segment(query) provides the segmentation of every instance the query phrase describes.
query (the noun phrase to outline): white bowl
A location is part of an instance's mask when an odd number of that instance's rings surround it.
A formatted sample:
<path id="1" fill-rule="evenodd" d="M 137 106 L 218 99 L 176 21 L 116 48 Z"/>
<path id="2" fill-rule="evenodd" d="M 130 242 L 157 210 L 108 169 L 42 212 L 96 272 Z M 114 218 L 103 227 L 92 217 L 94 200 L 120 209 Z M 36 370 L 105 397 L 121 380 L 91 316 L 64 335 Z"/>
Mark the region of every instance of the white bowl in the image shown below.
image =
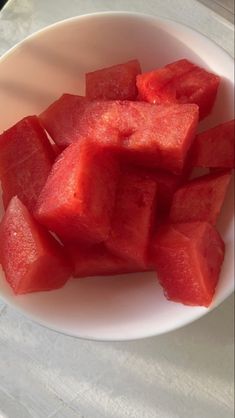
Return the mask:
<path id="1" fill-rule="evenodd" d="M 222 85 L 212 115 L 203 122 L 205 128 L 233 118 L 233 61 L 227 53 L 208 39 L 189 28 L 173 22 L 139 14 L 122 12 L 114 13 L 107 12 L 73 18 L 53 25 L 26 39 L 0 59 L 0 131 L 7 128 L 26 115 L 39 113 L 64 92 L 83 94 L 84 90 L 84 74 L 89 71 L 136 58 L 140 60 L 143 70 L 149 70 L 184 57 L 215 72 L 223 77 Z M 160 334 L 180 327 L 197 319 L 219 304 L 232 293 L 234 285 L 233 247 L 234 243 L 233 230 L 234 225 L 232 187 L 231 186 L 220 223 L 220 229 L 226 244 L 226 255 L 214 302 L 210 309 L 199 307 L 188 307 L 168 301 L 164 298 L 162 290 L 157 281 L 154 273 L 138 274 L 101 278 L 92 278 L 80 280 L 70 280 L 62 290 L 15 297 L 5 281 L 3 273 L 0 273 L 0 295 L 9 304 L 18 309 L 32 319 L 50 328 L 74 336 L 102 340 L 128 340 Z"/>

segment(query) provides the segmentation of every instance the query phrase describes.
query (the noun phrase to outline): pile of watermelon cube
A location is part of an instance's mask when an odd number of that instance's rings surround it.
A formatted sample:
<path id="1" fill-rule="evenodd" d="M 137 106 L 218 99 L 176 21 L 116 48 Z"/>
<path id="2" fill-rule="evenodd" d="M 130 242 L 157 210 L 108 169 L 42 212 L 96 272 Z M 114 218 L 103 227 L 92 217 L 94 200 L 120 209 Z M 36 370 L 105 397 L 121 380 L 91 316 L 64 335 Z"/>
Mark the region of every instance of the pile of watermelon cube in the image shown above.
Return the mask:
<path id="1" fill-rule="evenodd" d="M 207 307 L 211 304 L 224 258 L 225 246 L 216 226 L 231 178 L 231 171 L 234 167 L 234 120 L 221 124 L 199 134 L 200 121 L 211 113 L 220 83 L 220 77 L 194 64 L 186 58 L 142 74 L 138 59 L 86 74 L 86 96 L 64 94 L 39 115 L 27 116 L 0 135 L 0 176 L 5 213 L 0 225 L 0 261 L 7 281 L 16 295 L 57 289 L 66 284 L 67 279 L 150 271 L 154 270 L 168 300 L 193 306 L 198 305 Z M 195 167 L 204 168 L 205 174 L 192 179 L 192 173 Z"/>

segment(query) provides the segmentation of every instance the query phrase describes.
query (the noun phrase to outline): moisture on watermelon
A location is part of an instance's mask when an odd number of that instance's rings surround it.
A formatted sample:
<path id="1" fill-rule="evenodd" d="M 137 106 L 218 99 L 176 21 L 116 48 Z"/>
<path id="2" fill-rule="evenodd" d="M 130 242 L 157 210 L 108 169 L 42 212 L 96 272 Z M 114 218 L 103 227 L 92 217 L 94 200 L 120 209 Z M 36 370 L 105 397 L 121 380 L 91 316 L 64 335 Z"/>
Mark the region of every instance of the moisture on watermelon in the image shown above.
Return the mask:
<path id="1" fill-rule="evenodd" d="M 218 88 L 220 81 L 220 77 L 197 66 L 186 59 L 183 59 L 167 65 L 166 66 L 137 76 L 137 86 L 140 100 L 144 100 L 148 102 L 156 104 L 169 103 L 194 103 L 199 106 L 200 118 L 201 119 L 207 116 L 211 111 L 216 98 Z"/>
<path id="2" fill-rule="evenodd" d="M 42 189 L 46 181 L 52 166 L 55 156 L 46 134 L 39 122 L 37 116 L 30 116 L 23 119 L 7 130 L 0 136 L 0 178 L 2 186 L 4 207 L 6 208 L 12 197 L 17 195 L 22 202 L 26 205 L 28 209 L 32 212 L 35 206 L 38 196 Z"/>
<path id="3" fill-rule="evenodd" d="M 61 246 L 42 226 L 37 223 L 24 205 L 20 201 L 17 197 L 13 197 L 9 205 L 0 225 L 0 262 L 4 270 L 7 282 L 8 282 L 16 295 L 34 292 L 53 290 L 62 287 L 68 279 L 72 271 L 70 264 L 66 259 Z"/>
<path id="4" fill-rule="evenodd" d="M 132 60 L 125 63 L 120 64 L 94 71 L 86 74 L 86 97 L 92 100 L 98 99 L 115 100 L 135 100 L 137 96 L 136 76 L 141 73 L 140 65 L 138 60 Z"/>
<path id="5" fill-rule="evenodd" d="M 111 253 L 106 247 L 103 243 L 92 245 L 94 246 L 87 246 L 83 244 L 68 245 L 66 248 L 72 262 L 74 269 L 73 275 L 76 277 L 103 276 L 108 275 L 115 275 L 135 272 L 140 271 L 140 266 L 130 260 L 123 259 Z"/>
<path id="6" fill-rule="evenodd" d="M 108 249 L 119 256 L 137 264 L 142 268 L 146 267 L 147 259 L 147 251 L 150 235 L 152 231 L 155 210 L 157 189 L 156 182 L 144 172 L 139 171 L 134 168 L 129 168 L 125 167 L 122 171 L 117 188 L 116 203 L 111 221 L 111 228 L 108 240 L 105 242 Z"/>
<path id="7" fill-rule="evenodd" d="M 54 232 L 62 239 L 72 241 L 78 241 L 82 240 L 92 242 L 99 242 L 103 241 L 107 238 L 110 227 L 110 218 L 112 213 L 114 202 L 119 169 L 119 165 L 117 159 L 112 156 L 109 151 L 101 148 L 95 143 L 91 141 L 84 141 L 84 142 L 72 144 L 61 153 L 55 163 L 44 187 L 40 195 L 36 206 L 35 215 L 38 221 Z"/>
<path id="8" fill-rule="evenodd" d="M 234 120 L 231 120 L 199 134 L 197 135 L 193 144 L 192 149 L 193 164 L 195 167 L 212 168 L 234 168 L 234 152 L 235 146 L 234 137 L 235 131 Z"/>
<path id="9" fill-rule="evenodd" d="M 215 225 L 216 223 L 222 208 L 227 190 L 232 176 L 231 172 L 217 172 L 219 173 L 208 174 L 192 180 L 176 191 L 174 195 L 170 211 L 170 221 L 176 223 L 180 222 L 203 221 L 209 222 Z"/>
<path id="10" fill-rule="evenodd" d="M 169 224 L 165 225 L 160 228 L 153 242 L 152 249 L 152 261 L 155 265 L 158 278 L 164 290 L 165 295 L 169 300 L 182 303 L 186 305 L 196 306 L 196 305 L 208 307 L 211 303 L 214 295 L 224 257 L 224 244 L 220 236 L 214 227 L 210 224 L 206 222 L 191 222 L 193 223 Z"/>

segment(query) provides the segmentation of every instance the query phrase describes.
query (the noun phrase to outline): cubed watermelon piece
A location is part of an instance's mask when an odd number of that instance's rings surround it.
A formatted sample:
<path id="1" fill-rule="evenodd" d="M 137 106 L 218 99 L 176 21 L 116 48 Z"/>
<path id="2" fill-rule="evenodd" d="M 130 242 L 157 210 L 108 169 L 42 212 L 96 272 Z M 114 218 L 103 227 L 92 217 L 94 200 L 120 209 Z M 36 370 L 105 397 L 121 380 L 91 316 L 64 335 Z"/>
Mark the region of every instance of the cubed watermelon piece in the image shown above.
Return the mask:
<path id="1" fill-rule="evenodd" d="M 46 181 L 52 166 L 55 156 L 46 134 L 39 122 L 37 116 L 30 116 L 23 119 L 0 135 L 0 178 L 2 186 L 4 207 L 6 208 L 12 197 L 17 195 L 21 201 L 25 204 L 30 211 L 34 209 L 38 196 L 42 189 Z"/>
<path id="2" fill-rule="evenodd" d="M 55 101 L 44 111 L 39 115 L 41 122 L 59 148 L 65 148 L 69 145 L 76 140 L 76 135 L 78 131 L 79 127 L 77 128 L 79 119 L 83 114 L 83 110 L 86 103 L 86 99 L 82 96 L 67 94 L 63 94 L 59 99 Z"/>
<path id="3" fill-rule="evenodd" d="M 34 292 L 53 290 L 62 287 L 68 279 L 72 271 L 70 264 L 65 257 L 62 247 L 42 226 L 37 223 L 27 209 L 17 197 L 13 197 L 9 205 L 0 225 L 0 262 L 5 273 L 6 279 L 16 295 Z"/>
<path id="4" fill-rule="evenodd" d="M 198 106 L 191 104 L 185 105 L 174 105 L 169 106 L 165 105 L 159 106 L 153 105 L 149 115 L 150 116 L 146 116 L 147 121 L 146 126 L 141 127 L 123 140 L 122 145 L 122 153 L 131 161 L 136 164 L 147 167 L 158 168 L 177 174 L 181 174 L 184 168 L 187 155 L 195 136 L 198 122 Z"/>
<path id="5" fill-rule="evenodd" d="M 114 149 L 128 157 L 132 162 L 149 167 L 158 167 L 178 173 L 182 171 L 187 153 L 195 136 L 198 120 L 198 107 L 194 105 L 167 105 L 157 106 L 142 102 L 122 101 L 89 101 L 79 96 L 64 95 L 47 109 L 41 116 L 42 121 L 53 139 L 57 144 L 63 147 L 80 140 L 85 136 L 91 137 L 104 146 Z"/>
<path id="6" fill-rule="evenodd" d="M 200 119 L 204 118 L 210 113 L 216 98 L 218 88 L 220 81 L 220 77 L 197 66 L 186 59 L 182 59 L 150 72 L 144 73 L 137 76 L 137 86 L 140 100 L 144 100 L 150 103 L 160 104 L 165 103 L 173 103 L 177 102 L 182 103 L 196 103 L 199 107 L 199 111 Z"/>
<path id="7" fill-rule="evenodd" d="M 149 243 L 149 239 L 152 229 L 154 218 L 156 199 L 156 193 L 157 189 L 156 182 L 144 172 L 140 172 L 138 169 L 125 167 L 122 171 L 118 185 L 116 199 L 116 203 L 111 222 L 111 228 L 109 237 L 106 243 L 107 248 L 112 252 L 120 257 L 137 264 L 142 268 L 146 267 L 147 259 L 147 248 Z"/>
<path id="8" fill-rule="evenodd" d="M 186 103 L 196 103 L 199 107 L 199 119 L 202 120 L 211 113 L 214 104 L 216 99 L 218 89 L 220 82 L 220 77 L 201 68 L 195 68 L 194 70 L 188 73 L 185 77 L 183 76 L 174 82 L 175 87 L 176 91 L 176 97 L 178 102 L 183 104 Z"/>
<path id="9" fill-rule="evenodd" d="M 125 63 L 120 64 L 105 68 L 92 72 L 86 74 L 86 97 L 92 100 L 96 99 L 113 100 L 135 100 L 137 95 L 136 76 L 141 73 L 141 68 L 138 60 L 132 60 Z"/>
<path id="10" fill-rule="evenodd" d="M 146 101 L 150 103 L 158 104 L 167 103 L 177 103 L 175 86 L 174 85 L 173 80 L 182 76 L 184 76 L 195 68 L 194 64 L 185 59 L 183 59 L 173 63 L 146 73 L 141 74 L 137 76 L 138 99 Z"/>
<path id="11" fill-rule="evenodd" d="M 85 136 L 94 138 L 94 135 L 101 142 L 107 142 L 110 144 L 116 144 L 118 140 L 117 132 L 112 129 L 113 122 L 110 124 L 110 114 L 112 117 L 118 112 L 112 107 L 116 107 L 116 102 L 98 101 L 91 101 L 81 96 L 69 94 L 63 94 L 60 98 L 51 104 L 45 111 L 41 113 L 39 117 L 43 125 L 59 148 L 64 149 L 72 143 L 81 140 Z"/>
<path id="12" fill-rule="evenodd" d="M 138 99 L 151 103 L 155 104 L 170 103 L 177 103 L 175 87 L 173 83 L 173 80 L 182 76 L 184 76 L 190 71 L 195 68 L 194 64 L 185 59 L 182 59 L 171 64 L 137 75 L 136 81 L 138 92 Z"/>
<path id="13" fill-rule="evenodd" d="M 234 120 L 231 120 L 199 134 L 196 137 L 192 147 L 193 164 L 195 167 L 214 168 L 234 168 L 234 147 L 235 149 L 234 135 L 235 131 Z"/>
<path id="14" fill-rule="evenodd" d="M 159 109 L 147 103 L 141 103 L 129 101 L 92 101 L 80 96 L 68 94 L 64 94 L 47 108 L 40 116 L 42 123 L 53 139 L 60 148 L 64 148 L 74 142 L 81 140 L 84 136 L 95 137 L 102 143 L 108 142 L 108 144 L 120 145 L 119 135 L 127 136 L 151 122 L 151 126 L 154 125 L 156 120 L 162 113 Z"/>
<path id="15" fill-rule="evenodd" d="M 109 151 L 100 147 L 95 143 L 84 141 L 84 142 L 72 144 L 62 152 L 56 161 L 45 185 L 39 197 L 35 211 L 35 215 L 38 221 L 57 234 L 62 239 L 73 241 L 82 240 L 96 243 L 103 241 L 107 238 L 110 227 L 110 218 L 112 213 L 115 197 L 119 168 L 117 160 L 111 155 Z"/>
<path id="16" fill-rule="evenodd" d="M 231 178 L 231 172 L 218 173 L 205 175 L 190 181 L 175 192 L 172 203 L 169 217 L 171 222 L 177 223 L 181 222 L 204 221 L 212 223 L 214 225 L 216 222 L 220 213 Z"/>
<path id="17" fill-rule="evenodd" d="M 111 275 L 115 275 L 140 271 L 140 267 L 133 262 L 129 260 L 123 259 L 111 253 L 106 247 L 103 243 L 99 244 L 96 244 L 92 246 L 87 246 L 83 244 L 79 244 L 71 245 L 67 246 L 67 251 L 71 259 L 72 263 L 74 267 L 74 276 L 77 277 L 102 276 Z"/>
<path id="18" fill-rule="evenodd" d="M 207 307 L 211 304 L 219 277 L 221 267 L 224 257 L 224 244 L 220 236 L 216 230 L 211 224 L 204 222 L 191 222 L 193 223 L 169 224 L 165 225 L 160 228 L 152 244 L 152 260 L 155 265 L 158 278 L 164 290 L 165 295 L 169 300 L 182 303 L 186 305 L 198 306 L 203 306 Z"/>

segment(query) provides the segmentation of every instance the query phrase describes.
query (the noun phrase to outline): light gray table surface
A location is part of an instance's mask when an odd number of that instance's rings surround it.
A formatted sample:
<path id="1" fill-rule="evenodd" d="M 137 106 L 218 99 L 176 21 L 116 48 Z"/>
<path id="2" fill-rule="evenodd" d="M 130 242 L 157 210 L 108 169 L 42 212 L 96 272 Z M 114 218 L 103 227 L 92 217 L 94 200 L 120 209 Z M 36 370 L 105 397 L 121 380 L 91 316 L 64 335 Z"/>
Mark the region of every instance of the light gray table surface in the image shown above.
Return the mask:
<path id="1" fill-rule="evenodd" d="M 32 322 L 4 304 L 0 298 L 0 418 L 232 418 L 234 414 L 234 347 L 233 320 L 234 304 L 232 296 L 218 308 L 193 324 L 172 333 L 145 340 L 122 343 L 107 343 L 84 341 L 64 336 L 43 328 Z M 231 0 L 219 1 L 203 0 L 202 4 L 195 0 L 103 0 L 10 0 L 0 15 L 0 55 L 29 34 L 36 30 L 61 19 L 90 12 L 109 10 L 131 10 L 170 18 L 188 25 L 207 35 L 233 55 L 234 44 L 232 19 L 234 14 Z"/>

